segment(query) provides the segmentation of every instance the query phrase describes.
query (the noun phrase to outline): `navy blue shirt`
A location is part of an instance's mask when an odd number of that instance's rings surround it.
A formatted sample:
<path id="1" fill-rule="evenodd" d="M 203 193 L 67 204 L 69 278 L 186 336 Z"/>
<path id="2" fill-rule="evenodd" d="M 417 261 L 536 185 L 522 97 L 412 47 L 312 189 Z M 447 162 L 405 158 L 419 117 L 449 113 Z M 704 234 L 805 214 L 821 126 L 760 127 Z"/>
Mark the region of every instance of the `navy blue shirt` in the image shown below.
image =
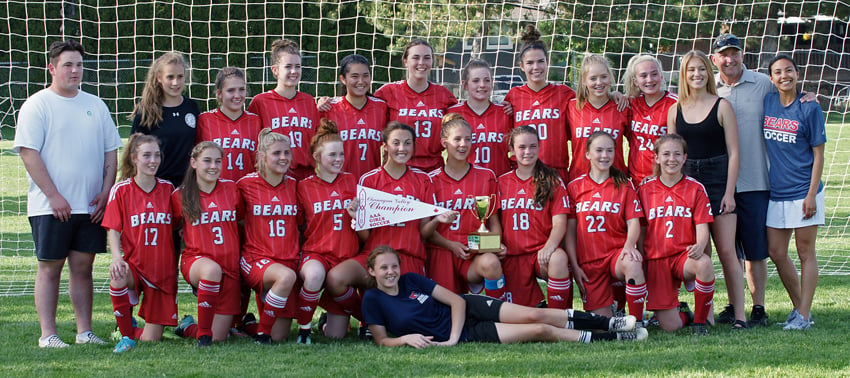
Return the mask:
<path id="1" fill-rule="evenodd" d="M 822 108 L 815 102 L 800 103 L 801 93 L 787 108 L 781 104 L 778 93 L 771 93 L 764 98 L 764 134 L 769 161 L 770 199 L 776 201 L 787 201 L 803 199 L 807 194 L 810 186 L 814 159 L 813 148 L 826 143 L 825 124 Z M 823 190 L 822 181 L 818 188 L 818 192 Z"/>
<path id="2" fill-rule="evenodd" d="M 367 325 L 377 325 L 384 326 L 390 334 L 396 337 L 418 333 L 427 336 L 433 336 L 433 341 L 445 341 L 450 338 L 451 330 L 451 307 L 433 298 L 432 294 L 436 283 L 429 279 L 415 273 L 408 273 L 401 276 L 398 281 L 399 294 L 394 297 L 378 289 L 370 289 L 364 295 L 362 303 L 362 312 Z M 467 333 L 465 327 L 460 339 L 462 341 L 467 339 Z"/>
<path id="3" fill-rule="evenodd" d="M 191 151 L 195 144 L 196 124 L 200 111 L 196 102 L 184 95 L 182 103 L 176 107 L 163 107 L 163 119 L 161 123 L 150 128 L 141 125 L 141 115 L 137 114 L 133 121 L 131 133 L 139 132 L 150 135 L 155 135 L 160 139 L 162 152 L 162 161 L 155 176 L 171 181 L 175 187 L 180 186 L 189 164 Z"/>

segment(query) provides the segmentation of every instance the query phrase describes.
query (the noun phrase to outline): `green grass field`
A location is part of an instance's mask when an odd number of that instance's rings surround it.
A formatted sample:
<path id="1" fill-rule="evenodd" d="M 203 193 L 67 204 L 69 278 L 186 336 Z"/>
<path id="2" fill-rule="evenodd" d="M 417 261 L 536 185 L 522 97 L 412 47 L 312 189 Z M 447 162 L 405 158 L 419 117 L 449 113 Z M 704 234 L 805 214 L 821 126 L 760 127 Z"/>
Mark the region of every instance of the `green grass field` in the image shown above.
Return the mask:
<path id="1" fill-rule="evenodd" d="M 531 375 L 574 376 L 850 376 L 850 354 L 847 341 L 850 288 L 850 237 L 847 233 L 850 216 L 850 203 L 844 189 L 850 163 L 850 150 L 843 119 L 830 118 L 824 178 L 827 186 L 827 225 L 821 228 L 817 246 L 823 275 L 812 307 L 817 323 L 809 332 L 784 332 L 777 326 L 733 333 L 725 326 L 715 327 L 709 337 L 693 337 L 686 329 L 672 335 L 653 329 L 647 342 L 636 343 L 488 345 L 469 344 L 451 348 L 435 348 L 422 351 L 405 348 L 392 350 L 356 341 L 353 335 L 342 341 L 331 341 L 314 334 L 314 345 L 305 347 L 289 343 L 268 347 L 253 344 L 250 340 L 238 339 L 200 351 L 190 340 L 169 340 L 153 344 L 142 344 L 131 352 L 118 356 L 111 354 L 111 347 L 76 346 L 65 350 L 41 350 L 36 345 L 39 329 L 31 294 L 36 264 L 29 227 L 25 214 L 27 182 L 21 161 L 11 150 L 11 140 L 0 141 L 0 367 L 0 376 L 115 376 L 119 375 L 140 376 L 169 375 L 186 376 L 265 376 L 274 375 L 297 376 L 527 376 Z M 108 255 L 100 255 L 95 264 L 94 331 L 104 338 L 115 328 L 107 290 Z M 777 277 L 772 271 L 768 284 L 767 307 L 772 321 L 782 321 L 790 308 L 790 303 Z M 60 299 L 58 319 L 60 336 L 67 341 L 74 339 L 73 315 L 67 295 Z M 195 298 L 188 294 L 180 294 L 180 313 L 196 314 Z M 727 304 L 722 280 L 718 280 L 716 307 Z M 682 298 L 692 302 L 692 296 Z"/>
<path id="2" fill-rule="evenodd" d="M 289 342 L 272 346 L 257 345 L 246 339 L 234 339 L 200 351 L 192 340 L 173 339 L 155 343 L 141 343 L 133 350 L 121 355 L 112 355 L 111 346 L 75 346 L 62 350 L 42 350 L 37 347 L 38 325 L 31 296 L 0 297 L 0 376 L 351 376 L 674 376 L 831 377 L 850 376 L 850 354 L 846 337 L 850 310 L 850 276 L 830 276 L 822 278 L 813 306 L 816 323 L 811 330 L 803 332 L 786 332 L 776 325 L 744 331 L 732 331 L 725 325 L 716 326 L 707 337 L 695 337 L 686 329 L 674 334 L 667 334 L 657 329 L 650 329 L 649 341 L 633 343 L 606 342 L 588 345 L 568 343 L 504 345 L 482 344 L 464 344 L 456 347 L 419 350 L 408 348 L 381 348 L 369 343 L 357 341 L 353 333 L 343 341 L 330 341 L 314 333 L 313 345 L 303 346 Z M 791 306 L 777 278 L 771 277 L 768 285 L 767 298 L 768 313 L 772 321 L 783 320 Z M 105 337 L 115 328 L 108 294 L 95 295 L 94 316 L 94 332 Z M 58 321 L 60 337 L 71 341 L 75 332 L 72 312 L 67 296 L 60 299 Z M 182 312 L 195 313 L 194 297 L 184 293 L 180 298 Z M 725 304 L 724 295 L 717 295 L 716 303 Z M 720 283 L 718 293 L 725 291 Z M 682 298 L 692 302 L 688 294 Z"/>

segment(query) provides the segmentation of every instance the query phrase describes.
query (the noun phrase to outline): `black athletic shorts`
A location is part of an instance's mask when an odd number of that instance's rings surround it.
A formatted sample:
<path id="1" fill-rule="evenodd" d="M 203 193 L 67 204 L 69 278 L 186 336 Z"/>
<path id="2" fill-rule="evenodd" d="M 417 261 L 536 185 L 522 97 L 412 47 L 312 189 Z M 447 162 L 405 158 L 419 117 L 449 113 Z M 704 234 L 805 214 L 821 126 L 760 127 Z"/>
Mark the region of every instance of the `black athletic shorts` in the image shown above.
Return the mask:
<path id="1" fill-rule="evenodd" d="M 467 294 L 462 296 L 466 302 L 466 316 L 465 327 L 467 331 L 468 337 L 466 341 L 477 342 L 500 343 L 500 341 L 495 323 L 499 321 L 499 312 L 503 302 L 497 299 L 487 296 L 471 294 Z"/>
<path id="2" fill-rule="evenodd" d="M 106 230 L 98 224 L 92 222 L 90 214 L 72 214 L 70 220 L 66 222 L 61 222 L 52 215 L 45 215 L 29 217 L 38 260 L 47 261 L 55 261 L 67 259 L 70 250 L 87 253 L 106 253 Z"/>

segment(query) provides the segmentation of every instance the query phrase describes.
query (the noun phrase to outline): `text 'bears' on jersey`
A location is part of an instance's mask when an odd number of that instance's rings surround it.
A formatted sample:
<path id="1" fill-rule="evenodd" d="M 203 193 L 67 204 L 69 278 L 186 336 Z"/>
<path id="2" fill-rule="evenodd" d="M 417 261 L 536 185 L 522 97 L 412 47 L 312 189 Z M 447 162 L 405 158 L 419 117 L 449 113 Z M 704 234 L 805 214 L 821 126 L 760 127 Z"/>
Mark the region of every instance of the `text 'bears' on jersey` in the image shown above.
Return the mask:
<path id="1" fill-rule="evenodd" d="M 143 213 L 130 216 L 131 227 L 136 227 L 141 225 L 150 224 L 172 224 L 172 214 L 163 212 L 149 212 L 147 213 Z"/>
<path id="2" fill-rule="evenodd" d="M 196 226 L 200 224 L 208 224 L 222 222 L 237 222 L 237 212 L 234 210 L 217 210 L 213 211 L 200 212 L 199 218 L 192 222 L 192 226 Z"/>
<path id="3" fill-rule="evenodd" d="M 293 216 L 297 215 L 298 211 L 298 206 L 293 204 L 277 205 L 265 204 L 261 205 L 257 204 L 252 206 L 252 214 L 255 216 Z M 271 200 L 274 201 L 274 198 Z"/>
<path id="4" fill-rule="evenodd" d="M 340 130 L 339 134 L 342 141 L 355 140 L 370 140 L 374 141 L 381 142 L 381 131 L 374 129 L 367 129 L 353 128 L 355 129 Z"/>
<path id="5" fill-rule="evenodd" d="M 515 113 L 515 122 L 521 122 L 548 119 L 560 119 L 561 116 L 560 109 L 556 108 L 539 108 L 537 109 L 530 109 L 519 111 Z"/>
<path id="6" fill-rule="evenodd" d="M 273 130 L 279 128 L 298 128 L 313 129 L 313 121 L 310 117 L 290 116 L 281 116 L 279 117 L 272 117 L 270 121 L 270 128 Z M 289 111 L 291 112 L 294 111 L 294 108 Z"/>

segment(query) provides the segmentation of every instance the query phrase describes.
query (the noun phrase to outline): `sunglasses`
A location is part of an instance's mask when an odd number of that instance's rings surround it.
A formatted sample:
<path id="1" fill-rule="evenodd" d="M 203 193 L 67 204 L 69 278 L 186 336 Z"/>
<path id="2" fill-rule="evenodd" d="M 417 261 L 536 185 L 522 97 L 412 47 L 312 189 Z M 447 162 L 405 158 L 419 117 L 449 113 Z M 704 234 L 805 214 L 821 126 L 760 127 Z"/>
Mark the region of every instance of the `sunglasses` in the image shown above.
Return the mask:
<path id="1" fill-rule="evenodd" d="M 714 49 L 720 49 L 729 46 L 741 48 L 741 43 L 739 38 L 730 34 L 726 35 L 722 36 L 717 39 L 714 44 Z"/>

